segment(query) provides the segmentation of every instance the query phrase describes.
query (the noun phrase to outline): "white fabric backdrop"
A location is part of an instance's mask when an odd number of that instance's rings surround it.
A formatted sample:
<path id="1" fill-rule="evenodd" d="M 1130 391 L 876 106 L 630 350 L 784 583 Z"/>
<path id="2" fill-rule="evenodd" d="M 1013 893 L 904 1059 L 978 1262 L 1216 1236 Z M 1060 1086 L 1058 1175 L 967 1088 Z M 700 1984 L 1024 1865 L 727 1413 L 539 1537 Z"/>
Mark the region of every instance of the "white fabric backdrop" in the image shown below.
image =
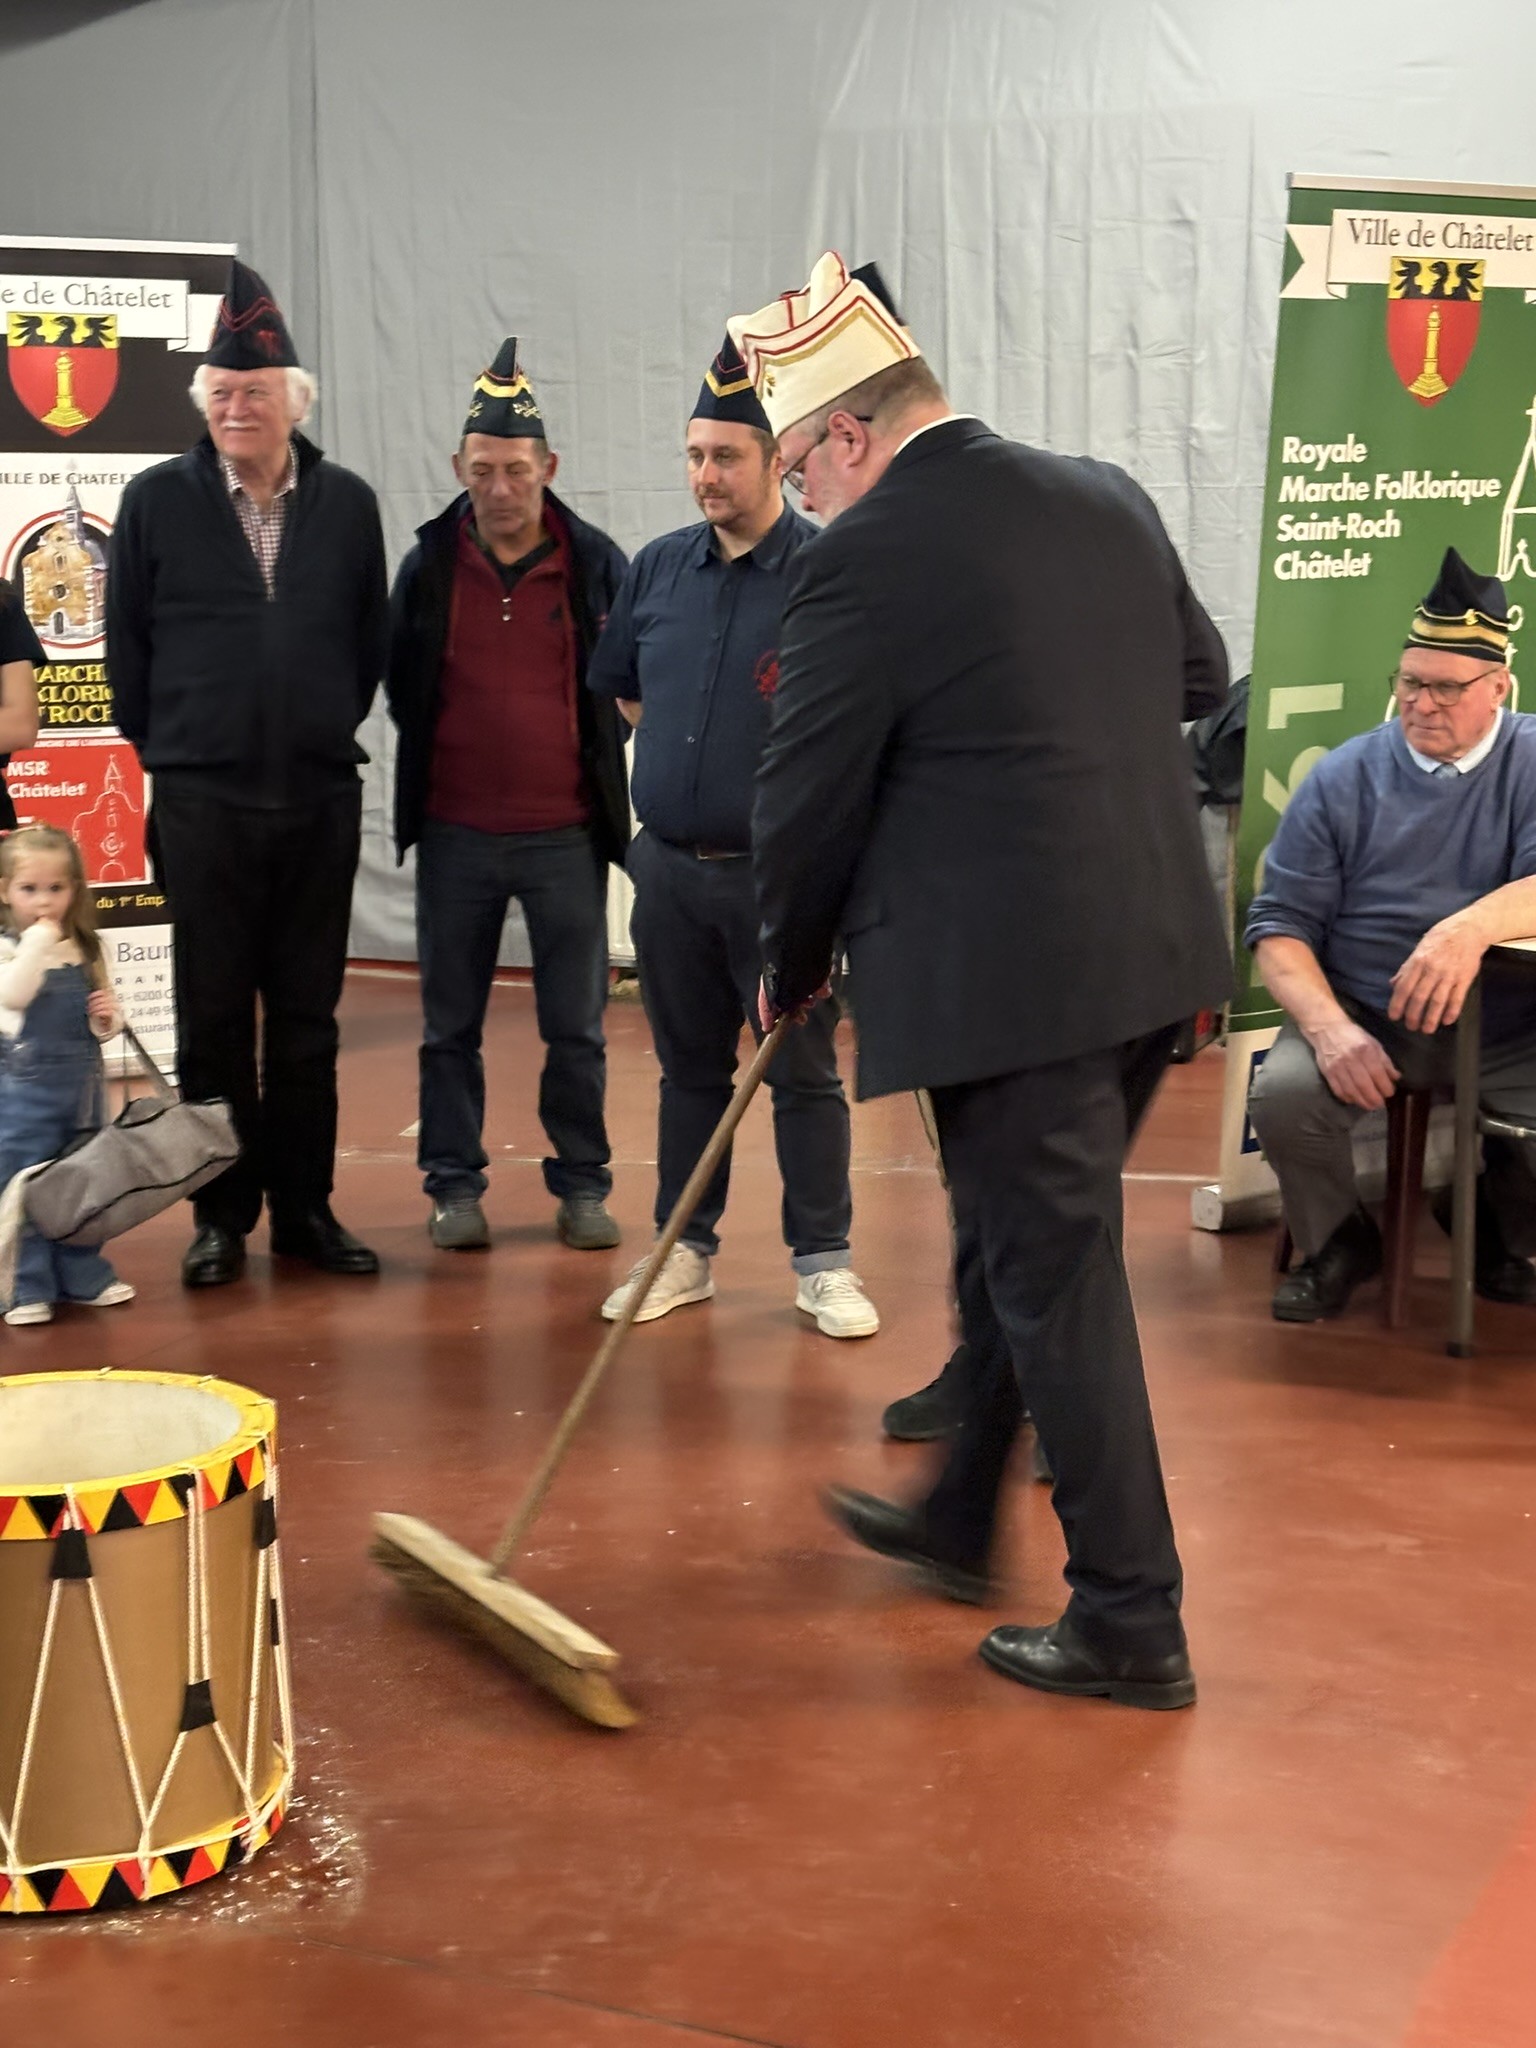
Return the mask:
<path id="1" fill-rule="evenodd" d="M 472 378 L 503 331 L 519 333 L 562 461 L 561 489 L 628 548 L 690 515 L 679 466 L 682 425 L 726 314 L 799 282 L 822 245 L 881 263 L 957 404 L 1017 436 L 1123 461 L 1154 494 L 1242 668 L 1249 650 L 1286 171 L 1536 184 L 1528 85 L 1536 70 L 1536 14 L 1507 0 L 1470 0 L 1449 17 L 1439 0 L 1011 0 L 787 0 L 755 13 L 689 0 L 185 0 L 153 1 L 6 57 L 0 72 L 0 228 L 16 233 L 235 239 L 276 288 L 325 393 L 319 430 L 329 452 L 376 483 L 394 555 L 453 488 L 447 465 Z M 359 954 L 410 956 L 410 891 L 386 840 L 389 736 L 381 713 L 371 724 L 365 849 L 352 938 Z"/>

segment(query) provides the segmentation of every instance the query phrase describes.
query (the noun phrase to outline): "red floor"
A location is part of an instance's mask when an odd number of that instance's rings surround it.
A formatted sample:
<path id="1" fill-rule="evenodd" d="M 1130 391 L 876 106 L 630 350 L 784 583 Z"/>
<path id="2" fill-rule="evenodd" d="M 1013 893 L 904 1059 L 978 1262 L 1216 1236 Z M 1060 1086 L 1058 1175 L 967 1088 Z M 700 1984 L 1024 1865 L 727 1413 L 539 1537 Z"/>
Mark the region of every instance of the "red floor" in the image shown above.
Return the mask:
<path id="1" fill-rule="evenodd" d="M 856 1260 L 886 1320 L 873 1342 L 836 1346 L 794 1315 L 763 1106 L 741 1144 L 716 1301 L 637 1332 L 537 1528 L 521 1577 L 617 1645 L 643 1724 L 621 1736 L 577 1726 L 489 1657 L 411 1612 L 365 1560 L 369 1512 L 404 1508 L 486 1545 L 599 1334 L 595 1303 L 646 1240 L 655 1071 L 639 1009 L 612 1009 L 612 1121 L 625 1249 L 594 1257 L 556 1246 L 538 1171 L 529 993 L 497 991 L 491 1045 L 494 1252 L 482 1258 L 432 1252 L 413 1167 L 414 985 L 354 977 L 346 1000 L 340 1214 L 385 1256 L 378 1284 L 273 1276 L 259 1247 L 245 1283 L 199 1298 L 176 1284 L 183 1216 L 152 1225 L 119 1247 L 136 1305 L 0 1338 L 0 1370 L 145 1363 L 243 1378 L 279 1400 L 303 1790 L 289 1828 L 251 1869 L 159 1905 L 100 1920 L 0 1923 L 0 2041 L 305 2043 L 371 2048 L 454 2040 L 529 2048 L 676 2048 L 709 2040 L 829 2048 L 1516 2048 L 1536 2042 L 1536 1654 L 1530 1629 L 1536 1560 L 1536 1387 L 1529 1317 L 1483 1305 L 1475 1360 L 1443 1355 L 1444 1257 L 1427 1239 L 1417 1327 L 1389 1342 L 1367 1303 L 1329 1329 L 1281 1328 L 1266 1317 L 1268 1243 L 1188 1230 L 1188 1181 L 1213 1167 L 1220 1054 L 1173 1076 L 1135 1158 L 1128 1199 L 1132 1267 L 1184 1563 L 1201 1705 L 1166 1718 L 1025 1694 L 974 1659 L 988 1617 L 926 1600 L 823 1523 L 813 1489 L 830 1476 L 900 1491 L 926 1455 L 879 1442 L 880 1406 L 929 1377 L 948 1349 L 943 1205 L 913 1106 L 901 1099 L 856 1109 Z M 1003 1618 L 1046 1619 L 1060 1606 L 1060 1542 L 1043 1493 L 1019 1486 Z"/>

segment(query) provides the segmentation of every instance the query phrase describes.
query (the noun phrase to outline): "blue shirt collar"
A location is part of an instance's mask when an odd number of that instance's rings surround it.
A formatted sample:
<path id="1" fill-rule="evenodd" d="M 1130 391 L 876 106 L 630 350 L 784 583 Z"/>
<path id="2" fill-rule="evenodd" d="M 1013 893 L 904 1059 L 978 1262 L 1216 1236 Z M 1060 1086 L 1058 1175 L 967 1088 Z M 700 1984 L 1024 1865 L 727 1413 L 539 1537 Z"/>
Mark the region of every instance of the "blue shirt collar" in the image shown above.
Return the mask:
<path id="1" fill-rule="evenodd" d="M 775 573 L 782 565 L 792 536 L 801 516 L 786 502 L 777 521 L 750 551 L 737 559 L 737 563 L 750 563 L 767 573 Z M 730 567 L 718 549 L 713 529 L 708 522 L 702 522 L 697 529 L 699 539 L 691 557 L 696 567 L 705 568 L 713 564 Z"/>

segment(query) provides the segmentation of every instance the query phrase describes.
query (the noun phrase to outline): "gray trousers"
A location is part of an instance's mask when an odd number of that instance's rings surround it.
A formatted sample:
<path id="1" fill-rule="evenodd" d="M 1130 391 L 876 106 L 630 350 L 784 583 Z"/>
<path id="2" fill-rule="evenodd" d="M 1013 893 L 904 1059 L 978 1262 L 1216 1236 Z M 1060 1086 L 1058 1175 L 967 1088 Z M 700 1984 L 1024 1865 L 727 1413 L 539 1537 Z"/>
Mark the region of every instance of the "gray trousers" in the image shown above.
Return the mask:
<path id="1" fill-rule="evenodd" d="M 1279 1181 L 1287 1224 L 1301 1257 L 1313 1257 L 1359 1204 L 1350 1134 L 1366 1112 L 1335 1097 L 1320 1074 L 1311 1046 L 1289 1019 L 1252 1077 L 1248 1112 L 1264 1152 Z M 1508 1252 L 1524 1257 L 1536 1255 L 1536 1142 L 1485 1138 L 1483 1187 Z M 1450 1086 L 1454 1077 L 1454 1027 L 1429 1035 L 1413 1032 L 1342 995 L 1344 1009 L 1381 1043 L 1408 1087 Z M 1486 1113 L 1536 1128 L 1536 1042 L 1520 1039 L 1482 1047 L 1480 1103 Z"/>

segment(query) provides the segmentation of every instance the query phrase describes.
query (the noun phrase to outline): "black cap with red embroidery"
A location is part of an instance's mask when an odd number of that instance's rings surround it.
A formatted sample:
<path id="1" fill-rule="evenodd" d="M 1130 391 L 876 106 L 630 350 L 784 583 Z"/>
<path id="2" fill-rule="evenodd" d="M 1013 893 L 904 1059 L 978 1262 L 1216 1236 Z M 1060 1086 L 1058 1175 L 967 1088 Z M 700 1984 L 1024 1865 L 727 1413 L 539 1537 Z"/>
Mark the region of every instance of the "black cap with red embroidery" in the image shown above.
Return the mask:
<path id="1" fill-rule="evenodd" d="M 210 347 L 203 359 L 208 366 L 242 371 L 276 367 L 299 367 L 299 360 L 282 314 L 261 276 L 237 259 L 232 259 L 228 283 L 219 307 Z"/>

